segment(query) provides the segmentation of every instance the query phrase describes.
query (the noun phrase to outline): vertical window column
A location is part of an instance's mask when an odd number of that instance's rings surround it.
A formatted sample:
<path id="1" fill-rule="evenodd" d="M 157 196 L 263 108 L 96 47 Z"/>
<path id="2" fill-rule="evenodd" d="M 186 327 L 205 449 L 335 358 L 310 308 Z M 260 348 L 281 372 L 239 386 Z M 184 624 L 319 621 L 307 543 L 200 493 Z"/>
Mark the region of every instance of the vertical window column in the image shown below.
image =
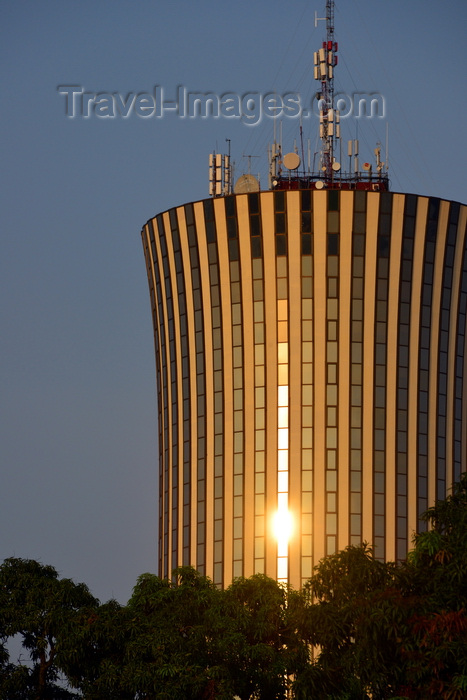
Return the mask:
<path id="1" fill-rule="evenodd" d="M 179 472 L 180 488 L 182 492 L 183 509 L 189 508 L 190 498 L 190 474 L 191 452 L 190 417 L 190 390 L 189 367 L 188 332 L 185 286 L 182 255 L 178 225 L 174 216 L 171 222 L 176 278 L 181 351 L 181 371 L 182 385 L 181 389 L 182 403 L 179 412 L 183 427 L 183 442 L 180 456 L 183 461 L 183 467 Z M 178 561 L 171 564 L 174 569 L 180 561 L 185 565 L 189 565 L 190 561 L 189 554 L 189 514 L 186 519 L 184 513 L 180 519 L 179 515 L 177 527 L 182 527 L 182 552 L 178 556 Z M 175 538 L 176 533 L 172 534 Z"/>
<path id="2" fill-rule="evenodd" d="M 171 293 L 167 298 L 167 305 L 169 329 L 171 380 L 172 431 L 171 490 L 172 501 L 171 508 L 171 558 L 170 565 L 171 571 L 178 567 L 178 516 L 179 472 L 179 454 L 178 435 L 179 407 L 179 400 L 177 376 L 177 355 L 175 337 L 175 324 L 180 320 L 175 317 L 174 308 L 176 289 L 172 291 L 172 284 L 170 274 L 170 267 L 167 248 L 167 240 L 165 236 L 161 240 L 161 247 L 163 251 L 163 262 L 165 274 L 166 293 L 169 288 Z M 169 213 L 170 226 L 172 245 L 174 240 L 178 240 L 178 224 L 176 212 L 173 208 Z"/>
<path id="3" fill-rule="evenodd" d="M 310 190 L 303 190 L 301 194 L 301 233 L 302 255 L 301 259 L 302 271 L 302 314 L 301 318 L 302 366 L 301 370 L 302 380 L 302 402 L 301 471 L 301 578 L 303 583 L 312 576 L 312 559 L 313 555 L 312 538 L 313 486 L 313 335 L 313 284 L 312 229 L 312 199 Z"/>
<path id="4" fill-rule="evenodd" d="M 168 354 L 166 345 L 164 344 L 166 379 L 165 388 L 164 415 L 164 567 L 165 575 L 169 576 L 171 572 L 173 559 L 173 551 L 169 552 L 169 506 L 171 493 L 170 482 L 170 474 L 174 472 L 173 466 L 170 462 L 171 445 L 169 425 L 170 415 L 172 419 L 172 430 L 174 420 L 176 430 L 176 406 L 172 403 L 177 400 L 173 393 L 176 389 L 176 378 L 175 361 L 173 304 L 171 284 L 167 253 L 167 246 L 164 223 L 161 216 L 158 221 L 159 227 L 159 238 L 164 279 L 167 315 L 165 328 L 168 333 Z M 169 409 L 169 382 L 171 393 L 170 411 Z M 169 366 L 167 372 L 167 364 L 169 360 Z M 174 534 L 172 530 L 172 539 Z"/>
<path id="5" fill-rule="evenodd" d="M 255 573 L 264 573 L 265 567 L 265 511 L 266 495 L 265 462 L 266 423 L 265 382 L 265 324 L 262 231 L 262 224 L 260 212 L 260 198 L 258 193 L 249 193 L 248 198 L 248 204 L 253 286 L 254 357 L 255 417 L 254 491 L 254 545 L 253 552 Z"/>
<path id="6" fill-rule="evenodd" d="M 254 573 L 264 573 L 265 569 L 265 437 L 266 430 L 265 401 L 265 330 L 264 307 L 263 274 L 263 263 L 261 258 L 252 259 L 253 277 L 254 353 L 255 371 L 255 503 L 255 514 Z"/>
<path id="7" fill-rule="evenodd" d="M 289 496 L 289 368 L 288 289 L 287 256 L 286 217 L 286 203 L 285 192 L 277 190 L 274 194 L 274 216 L 276 259 L 277 313 L 278 394 L 278 460 L 277 483 L 277 521 L 276 526 L 277 546 L 277 581 L 286 583 L 288 579 L 288 542 L 290 531 Z"/>
<path id="8" fill-rule="evenodd" d="M 204 201 L 204 209 L 207 239 L 211 300 L 211 316 L 214 382 L 214 549 L 213 582 L 220 588 L 223 584 L 224 532 L 224 464 L 223 460 L 224 448 L 223 436 L 224 432 L 223 362 L 221 299 L 219 281 L 219 264 L 216 237 L 216 229 L 212 199 Z"/>
<path id="9" fill-rule="evenodd" d="M 302 439 L 301 443 L 302 455 L 301 535 L 302 539 L 301 548 L 301 574 L 303 582 L 312 576 L 312 493 L 313 461 L 312 457 L 313 443 L 313 325 L 312 316 L 313 312 L 312 301 L 312 256 L 302 256 Z"/>
<path id="10" fill-rule="evenodd" d="M 168 502 L 168 416 L 167 403 L 168 399 L 167 386 L 167 370 L 165 336 L 165 318 L 162 297 L 163 292 L 161 284 L 160 263 L 155 240 L 156 233 L 151 221 L 150 225 L 151 248 L 154 264 L 155 287 L 157 298 L 155 302 L 154 312 L 159 322 L 154 326 L 156 330 L 155 339 L 159 414 L 158 418 L 159 450 L 159 486 L 158 490 L 159 498 L 159 576 L 168 577 L 168 516 L 167 512 Z M 157 219 L 157 230 L 164 226 L 161 215 Z"/>
<path id="11" fill-rule="evenodd" d="M 231 261 L 230 266 L 232 317 L 233 370 L 233 397 L 234 419 L 234 477 L 233 510 L 234 519 L 233 526 L 233 577 L 243 576 L 243 508 L 244 486 L 244 434 L 243 411 L 244 394 L 243 383 L 243 348 L 242 313 L 240 274 L 239 261 Z"/>
<path id="12" fill-rule="evenodd" d="M 351 299 L 351 355 L 350 378 L 350 478 L 350 545 L 359 545 L 362 541 L 362 448 L 363 438 L 362 434 L 363 418 L 363 377 L 364 355 L 363 330 L 364 310 L 364 280 L 365 260 L 366 198 L 365 193 L 356 192 L 355 197 L 355 205 L 352 244 L 352 276 Z"/>
<path id="13" fill-rule="evenodd" d="M 428 218 L 425 236 L 425 247 L 423 263 L 423 271 L 422 292 L 420 308 L 420 352 L 418 370 L 418 448 L 417 489 L 418 487 L 417 525 L 420 533 L 426 531 L 427 523 L 419 517 L 428 507 L 428 416 L 430 381 L 430 342 L 432 318 L 431 313 L 433 302 L 433 281 L 436 246 L 436 237 L 438 226 L 438 207 L 433 207 L 431 201 L 428 207 Z"/>
<path id="14" fill-rule="evenodd" d="M 450 208 L 443 274 L 441 302 L 440 333 L 438 368 L 438 406 L 437 429 L 437 485 L 436 498 L 441 500 L 446 498 L 446 482 L 447 476 L 446 471 L 447 467 L 446 460 L 446 445 L 447 435 L 446 431 L 448 388 L 449 331 L 450 327 L 451 303 L 454 258 L 457 233 L 457 224 L 459 212 L 459 204 L 451 203 Z"/>
<path id="15" fill-rule="evenodd" d="M 457 482 L 460 478 L 462 470 L 462 440 L 466 438 L 462 434 L 462 409 L 464 377 L 464 354 L 467 320 L 467 238 L 466 236 L 464 248 L 463 261 L 459 305 L 456 354 L 455 377 L 455 394 L 454 417 L 454 465 L 453 480 Z"/>
<path id="16" fill-rule="evenodd" d="M 326 346 L 326 503 L 326 521 L 325 525 L 326 539 L 326 555 L 333 554 L 337 548 L 337 535 L 338 521 L 337 508 L 338 484 L 337 463 L 338 441 L 338 356 L 339 300 L 338 296 L 339 284 L 339 191 L 328 191 L 327 232 L 327 271 Z"/>
<path id="17" fill-rule="evenodd" d="M 412 289 L 412 275 L 415 220 L 413 216 L 408 216 L 408 208 L 407 195 L 404 216 L 404 226 L 402 234 L 402 249 L 401 272 L 399 294 L 399 315 L 397 373 L 397 498 L 396 534 L 397 540 L 396 555 L 399 560 L 406 559 L 408 542 L 407 523 L 408 510 L 407 501 L 407 470 L 409 387 L 410 316 Z"/>
<path id="18" fill-rule="evenodd" d="M 288 362 L 288 317 L 287 298 L 278 298 L 277 305 L 278 343 L 278 453 L 277 480 L 277 511 L 276 534 L 278 542 L 277 557 L 277 581 L 287 582 L 288 578 L 288 478 L 289 437 L 288 432 L 289 409 Z M 285 258 L 277 259 L 278 265 L 278 275 L 285 267 L 279 262 L 287 262 Z M 286 282 L 286 278 L 282 277 L 278 281 Z M 278 297 L 280 293 L 278 288 Z"/>
<path id="19" fill-rule="evenodd" d="M 191 268 L 195 329 L 195 358 L 196 376 L 197 402 L 197 501 L 196 514 L 197 536 L 196 567 L 201 573 L 205 573 L 205 565 L 206 509 L 205 505 L 206 501 L 206 409 L 205 374 L 204 323 L 197 234 L 194 222 L 193 209 L 191 205 L 187 205 L 185 209 L 186 215 Z M 188 513 L 191 507 L 187 507 Z"/>
<path id="20" fill-rule="evenodd" d="M 377 244 L 376 298 L 375 313 L 374 382 L 374 423 L 373 442 L 374 446 L 373 457 L 374 470 L 373 491 L 374 506 L 373 527 L 374 535 L 373 540 L 375 555 L 377 559 L 384 559 L 385 551 L 385 528 L 386 520 L 385 516 L 386 472 L 386 424 L 387 398 L 386 394 L 387 378 L 387 326 L 389 283 L 389 273 L 392 197 L 385 192 L 381 197 Z"/>

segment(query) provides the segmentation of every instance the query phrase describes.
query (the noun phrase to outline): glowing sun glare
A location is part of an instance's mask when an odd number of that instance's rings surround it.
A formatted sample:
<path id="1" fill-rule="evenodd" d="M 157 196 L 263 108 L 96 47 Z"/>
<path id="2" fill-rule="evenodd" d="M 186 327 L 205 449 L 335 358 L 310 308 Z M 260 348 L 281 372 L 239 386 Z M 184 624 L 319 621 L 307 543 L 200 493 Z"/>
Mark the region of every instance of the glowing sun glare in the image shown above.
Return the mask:
<path id="1" fill-rule="evenodd" d="M 293 528 L 293 521 L 291 513 L 287 510 L 279 510 L 274 514 L 273 524 L 273 528 L 276 539 L 283 544 L 287 544 L 291 536 Z"/>

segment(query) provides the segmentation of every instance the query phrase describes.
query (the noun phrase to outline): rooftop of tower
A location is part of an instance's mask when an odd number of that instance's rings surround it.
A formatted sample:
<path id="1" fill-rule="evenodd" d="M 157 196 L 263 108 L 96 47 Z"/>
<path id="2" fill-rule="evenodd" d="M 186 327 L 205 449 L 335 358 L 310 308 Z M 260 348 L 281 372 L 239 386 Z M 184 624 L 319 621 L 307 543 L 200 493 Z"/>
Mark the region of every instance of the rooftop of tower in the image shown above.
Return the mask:
<path id="1" fill-rule="evenodd" d="M 314 67 L 313 78 L 320 84 L 315 94 L 315 99 L 319 121 L 319 147 L 312 157 L 309 142 L 306 155 L 301 120 L 299 131 L 299 146 L 295 140 L 293 151 L 283 153 L 282 138 L 276 138 L 276 118 L 274 118 L 274 141 L 268 148 L 269 175 L 268 180 L 268 190 L 326 189 L 333 190 L 388 191 L 390 187 L 388 170 L 387 135 L 385 161 L 381 161 L 381 143 L 377 142 L 374 151 L 374 163 L 366 161 L 359 164 L 359 142 L 357 138 L 348 141 L 346 147 L 348 167 L 344 168 L 341 138 L 341 110 L 345 101 L 334 93 L 334 75 L 338 60 L 338 44 L 335 40 L 334 20 L 335 0 L 326 0 L 325 17 L 318 17 L 315 12 L 315 28 L 320 20 L 326 22 L 326 36 L 318 50 L 314 52 Z M 225 155 L 213 152 L 210 157 L 209 193 L 212 197 L 234 193 L 238 194 L 261 190 L 259 180 L 251 172 L 251 156 L 248 156 L 248 173 L 243 173 L 234 184 L 230 151 L 230 139 L 226 139 L 229 144 L 229 153 Z M 273 114 L 282 113 L 283 99 L 279 95 L 270 97 Z M 363 109 L 378 113 L 380 106 L 377 99 L 370 95 L 370 105 L 364 104 Z"/>

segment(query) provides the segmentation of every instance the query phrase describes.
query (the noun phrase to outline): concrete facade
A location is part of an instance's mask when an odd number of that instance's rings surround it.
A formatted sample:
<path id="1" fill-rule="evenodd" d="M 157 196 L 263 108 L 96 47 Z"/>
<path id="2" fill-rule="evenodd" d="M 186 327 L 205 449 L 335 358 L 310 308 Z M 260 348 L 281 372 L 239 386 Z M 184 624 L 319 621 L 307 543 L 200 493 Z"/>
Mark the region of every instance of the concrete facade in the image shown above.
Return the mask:
<path id="1" fill-rule="evenodd" d="M 370 541 L 378 558 L 393 560 L 405 558 L 413 533 L 424 527 L 419 515 L 439 498 L 444 498 L 467 465 L 467 266 L 467 206 L 405 193 L 302 190 L 239 194 L 205 200 L 174 208 L 149 220 L 142 232 L 154 325 L 159 422 L 159 574 L 166 577 L 179 565 L 191 564 L 222 587 L 236 577 L 261 572 L 299 588 L 322 557 L 350 544 Z"/>

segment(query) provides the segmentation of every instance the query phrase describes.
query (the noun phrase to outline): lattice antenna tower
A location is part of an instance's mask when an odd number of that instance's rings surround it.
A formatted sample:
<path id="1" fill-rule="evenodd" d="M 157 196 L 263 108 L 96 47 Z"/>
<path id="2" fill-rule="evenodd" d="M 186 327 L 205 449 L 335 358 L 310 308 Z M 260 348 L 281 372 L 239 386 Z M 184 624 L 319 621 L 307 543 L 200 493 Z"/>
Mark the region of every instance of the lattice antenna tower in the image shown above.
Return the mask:
<path id="1" fill-rule="evenodd" d="M 334 69 L 338 61 L 337 53 L 339 45 L 334 40 L 334 0 L 326 0 L 326 18 L 318 18 L 315 13 L 315 27 L 319 20 L 326 20 L 326 39 L 319 50 L 314 53 L 314 78 L 321 83 L 321 88 L 318 94 L 319 104 L 321 151 L 320 164 L 324 179 L 331 182 L 334 175 L 340 168 L 340 164 L 336 162 L 334 156 L 336 141 L 340 136 L 340 118 L 339 111 L 334 108 Z"/>

